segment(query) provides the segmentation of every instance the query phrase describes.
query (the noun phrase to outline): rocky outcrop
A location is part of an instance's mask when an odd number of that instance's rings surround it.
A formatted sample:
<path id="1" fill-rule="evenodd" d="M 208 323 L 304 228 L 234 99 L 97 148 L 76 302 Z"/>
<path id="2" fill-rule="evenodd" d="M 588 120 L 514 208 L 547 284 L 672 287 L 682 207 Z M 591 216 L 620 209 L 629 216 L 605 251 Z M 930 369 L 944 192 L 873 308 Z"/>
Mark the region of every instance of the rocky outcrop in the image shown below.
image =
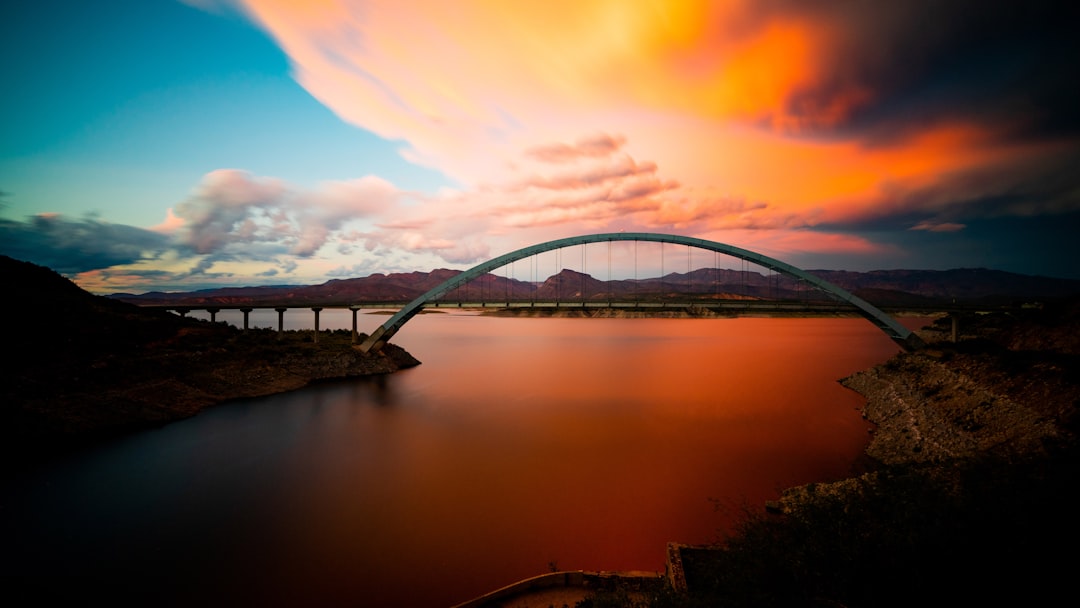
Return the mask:
<path id="1" fill-rule="evenodd" d="M 886 467 L 913 466 L 941 479 L 958 464 L 978 460 L 1004 464 L 1052 457 L 1076 445 L 1080 403 L 1080 348 L 1080 320 L 1075 303 L 1063 303 L 1050 311 L 1034 311 L 1022 316 L 1010 315 L 966 319 L 963 338 L 955 344 L 948 340 L 949 331 L 947 319 L 919 333 L 930 347 L 914 353 L 899 353 L 887 362 L 844 379 L 841 383 L 867 397 L 863 417 L 876 424 L 865 453 L 875 462 Z M 834 483 L 822 483 L 788 489 L 772 510 L 789 512 L 809 500 L 860 492 L 876 478 L 872 473 Z"/>
<path id="2" fill-rule="evenodd" d="M 975 362 L 956 359 L 946 362 L 921 353 L 898 356 L 885 365 L 861 372 L 843 380 L 843 384 L 868 398 L 863 415 L 878 426 L 865 453 L 883 464 L 937 463 L 989 454 L 1004 458 L 1029 454 L 1042 450 L 1047 443 L 1061 441 L 1066 433 L 1044 402 L 1036 404 L 1021 396 L 1010 395 L 1006 389 L 973 374 L 979 367 Z"/>
<path id="3" fill-rule="evenodd" d="M 221 323 L 210 323 L 91 295 L 50 269 L 0 256 L 0 278 L 5 284 L 20 286 L 21 297 L 0 302 L 7 324 L 5 336 L 6 359 L 4 380 L 0 385 L 0 448 L 8 452 L 7 464 L 97 438 L 182 419 L 212 405 L 234 399 L 256 397 L 299 388 L 315 381 L 385 374 L 419 363 L 410 354 L 391 344 L 376 354 L 357 350 L 348 331 L 321 332 L 317 344 L 310 331 L 280 333 L 266 329 L 241 330 Z"/>
<path id="4" fill-rule="evenodd" d="M 410 354 L 391 344 L 380 353 L 365 353 L 353 347 L 348 332 L 324 332 L 316 345 L 309 332 L 287 332 L 281 339 L 271 330 L 242 332 L 222 325 L 185 327 L 168 339 L 134 347 L 127 353 L 104 353 L 67 361 L 62 357 L 18 367 L 0 390 L 5 405 L 0 412 L 7 449 L 47 451 L 109 435 L 159 425 L 189 417 L 210 406 L 230 400 L 263 396 L 293 390 L 317 381 L 387 374 L 419 363 Z"/>

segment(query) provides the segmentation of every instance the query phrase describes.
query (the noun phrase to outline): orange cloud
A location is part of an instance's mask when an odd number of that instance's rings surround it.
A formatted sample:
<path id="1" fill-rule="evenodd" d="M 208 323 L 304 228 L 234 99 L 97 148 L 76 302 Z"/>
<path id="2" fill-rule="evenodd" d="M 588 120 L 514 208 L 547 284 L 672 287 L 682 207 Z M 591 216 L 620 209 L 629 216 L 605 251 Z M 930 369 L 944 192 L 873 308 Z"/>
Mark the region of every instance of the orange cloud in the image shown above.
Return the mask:
<path id="1" fill-rule="evenodd" d="M 963 7 L 949 7 L 929 26 L 920 6 L 732 1 L 627 2 L 622 0 L 511 2 L 488 0 L 449 2 L 238 0 L 289 56 L 297 81 L 345 121 L 405 145 L 404 158 L 439 170 L 460 183 L 461 190 L 382 212 L 365 238 L 412 249 L 445 250 L 444 241 L 473 242 L 559 230 L 564 234 L 614 226 L 698 232 L 751 229 L 784 231 L 916 212 L 938 231 L 962 225 L 948 210 L 1011 188 L 1005 180 L 962 179 L 1022 164 L 1033 167 L 1061 152 L 1051 144 L 1011 141 L 1002 123 L 960 111 L 933 112 L 918 104 L 925 94 L 898 107 L 882 97 L 911 85 L 913 77 L 949 44 Z M 868 243 L 834 236 L 829 247 L 856 252 Z M 869 127 L 868 107 L 892 115 L 886 126 Z M 926 29 L 926 46 L 908 44 L 913 34 Z M 455 259 L 483 248 L 478 244 L 462 248 Z M 308 235 L 318 244 L 328 235 Z"/>
<path id="2" fill-rule="evenodd" d="M 543 162 L 581 160 L 587 148 L 546 149 L 553 142 L 578 142 L 621 147 L 636 158 L 657 163 L 664 171 L 711 170 L 711 179 L 692 180 L 698 186 L 726 186 L 714 180 L 727 178 L 745 197 L 773 199 L 772 189 L 754 192 L 759 183 L 776 182 L 775 166 L 801 179 L 817 175 L 822 158 L 807 163 L 807 156 L 820 154 L 822 145 L 790 140 L 782 135 L 808 125 L 835 124 L 872 96 L 858 84 L 830 84 L 829 93 L 810 98 L 805 93 L 828 79 L 837 58 L 837 25 L 805 13 L 761 13 L 752 2 L 623 2 L 619 0 L 529 3 L 483 2 L 353 2 L 329 0 L 307 3 L 270 0 L 247 3 L 247 9 L 280 43 L 292 60 L 298 81 L 344 119 L 387 138 L 406 141 L 405 157 L 439 169 L 468 185 L 506 182 L 516 171 L 531 171 L 524 158 Z M 619 142 L 590 141 L 583 135 L 599 131 L 624 134 Z M 859 177 L 845 178 L 853 188 Z M 676 172 L 675 181 L 691 183 Z"/>
<path id="3" fill-rule="evenodd" d="M 876 243 L 862 237 L 838 233 L 827 233 L 799 230 L 726 230 L 721 232 L 709 233 L 704 237 L 723 242 L 736 242 L 751 250 L 783 259 L 806 254 L 818 254 L 856 256 L 884 256 L 895 257 L 899 254 L 895 246 Z"/>
<path id="4" fill-rule="evenodd" d="M 752 3 L 629 3 L 620 1 L 520 3 L 492 2 L 454 2 L 366 3 L 325 0 L 308 4 L 273 0 L 247 3 L 247 10 L 277 39 L 292 60 L 298 81 L 346 120 L 387 138 L 407 141 L 406 158 L 436 167 L 468 184 L 500 180 L 510 159 L 553 140 L 572 141 L 594 131 L 623 132 L 639 122 L 648 131 L 666 116 L 686 114 L 713 120 L 760 121 L 786 128 L 815 119 L 832 123 L 860 98 L 858 93 L 842 91 L 819 116 L 794 116 L 788 105 L 795 95 L 821 78 L 828 37 L 819 25 L 806 19 L 779 18 L 744 24 Z"/>
<path id="5" fill-rule="evenodd" d="M 652 107 L 669 108 L 673 105 L 697 115 L 721 120 L 760 121 L 783 130 L 797 130 L 804 121 L 832 124 L 844 116 L 849 109 L 865 98 L 863 93 L 847 92 L 832 103 L 827 111 L 804 117 L 792 115 L 791 101 L 794 95 L 819 81 L 823 70 L 824 34 L 808 22 L 787 19 L 768 22 L 753 31 L 726 38 L 721 27 L 698 30 L 696 44 L 660 55 L 652 67 L 655 72 L 644 78 L 630 80 L 636 83 L 635 92 Z M 700 16 L 686 15 L 687 19 L 700 20 Z"/>

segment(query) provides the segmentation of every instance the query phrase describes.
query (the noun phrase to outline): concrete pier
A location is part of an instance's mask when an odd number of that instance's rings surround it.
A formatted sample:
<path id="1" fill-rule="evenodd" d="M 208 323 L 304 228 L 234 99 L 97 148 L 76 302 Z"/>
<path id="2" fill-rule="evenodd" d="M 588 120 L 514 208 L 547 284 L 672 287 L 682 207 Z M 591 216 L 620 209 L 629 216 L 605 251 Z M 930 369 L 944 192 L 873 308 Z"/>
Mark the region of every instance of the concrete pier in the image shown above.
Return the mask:
<path id="1" fill-rule="evenodd" d="M 250 308 L 244 308 L 240 309 L 243 314 L 243 329 L 246 331 L 249 327 L 249 314 L 254 309 Z"/>
<path id="2" fill-rule="evenodd" d="M 323 309 L 320 307 L 312 307 L 311 309 L 314 313 L 314 327 L 313 342 L 318 343 L 319 334 L 320 330 L 320 313 Z"/>
<path id="3" fill-rule="evenodd" d="M 284 314 L 287 308 L 274 308 L 278 314 L 278 334 L 277 336 L 278 340 L 281 340 L 283 336 L 283 322 Z"/>
<path id="4" fill-rule="evenodd" d="M 349 306 L 349 310 L 351 311 L 352 315 L 352 331 L 351 336 L 353 345 L 358 343 L 357 315 L 359 307 L 355 306 Z"/>

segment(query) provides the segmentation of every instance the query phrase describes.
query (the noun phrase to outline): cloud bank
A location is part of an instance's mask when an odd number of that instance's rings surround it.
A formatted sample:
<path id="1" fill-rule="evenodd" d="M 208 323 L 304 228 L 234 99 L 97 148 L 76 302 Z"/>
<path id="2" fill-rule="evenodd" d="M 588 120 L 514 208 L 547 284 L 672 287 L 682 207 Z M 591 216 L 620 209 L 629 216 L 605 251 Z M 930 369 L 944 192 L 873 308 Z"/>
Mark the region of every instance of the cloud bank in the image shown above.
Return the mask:
<path id="1" fill-rule="evenodd" d="M 72 272 L 113 267 L 183 276 L 323 277 L 469 264 L 518 247 L 578 233 L 625 230 L 675 232 L 732 243 L 803 264 L 846 259 L 849 266 L 978 265 L 1015 230 L 1022 232 L 1050 222 L 1080 228 L 1080 124 L 1076 109 L 1080 80 L 1072 76 L 1080 45 L 1073 31 L 1080 10 L 1064 2 L 797 0 L 651 3 L 616 0 L 534 2 L 326 0 L 302 3 L 285 0 L 191 1 L 214 14 L 226 5 L 264 30 L 288 56 L 296 82 L 345 122 L 399 143 L 405 159 L 440 171 L 459 186 L 426 196 L 373 175 L 306 188 L 234 168 L 209 172 L 153 231 L 128 230 L 77 262 L 70 247 L 56 249 Z M 107 224 L 41 218 L 30 224 L 6 224 L 23 249 L 46 243 L 62 231 L 104 232 Z M 1033 272 L 1069 256 L 1072 241 L 1047 241 Z"/>
<path id="2" fill-rule="evenodd" d="M 282 1 L 242 2 L 245 11 L 274 37 L 291 58 L 298 82 L 346 121 L 408 145 L 403 155 L 438 169 L 480 192 L 494 184 L 519 183 L 550 190 L 596 182 L 607 172 L 649 172 L 653 181 L 626 187 L 626 194 L 669 192 L 666 213 L 639 216 L 641 228 L 665 226 L 674 206 L 712 207 L 696 193 L 721 188 L 729 199 L 755 201 L 752 218 L 733 223 L 768 226 L 876 220 L 884 212 L 919 222 L 960 224 L 955 216 L 970 213 L 988 216 L 1023 212 L 1001 202 L 1004 193 L 1052 212 L 1075 212 L 1080 206 L 1070 182 L 1055 192 L 1036 192 L 1032 186 L 1054 181 L 1077 156 L 1079 127 L 1073 102 L 1080 97 L 1079 80 L 1067 77 L 1078 48 L 1070 25 L 1078 10 L 1061 2 L 1001 3 L 960 0 L 893 3 L 828 1 L 626 3 L 617 1 L 521 3 L 353 2 L 342 0 L 300 5 Z M 570 197 L 518 217 L 542 222 L 605 221 L 597 206 L 587 213 Z M 593 166 L 590 162 L 624 152 L 623 165 Z M 624 208 L 610 204 L 606 220 L 621 217 Z M 732 225 L 732 218 L 717 217 L 714 225 Z M 541 172 L 555 164 L 562 172 Z"/>

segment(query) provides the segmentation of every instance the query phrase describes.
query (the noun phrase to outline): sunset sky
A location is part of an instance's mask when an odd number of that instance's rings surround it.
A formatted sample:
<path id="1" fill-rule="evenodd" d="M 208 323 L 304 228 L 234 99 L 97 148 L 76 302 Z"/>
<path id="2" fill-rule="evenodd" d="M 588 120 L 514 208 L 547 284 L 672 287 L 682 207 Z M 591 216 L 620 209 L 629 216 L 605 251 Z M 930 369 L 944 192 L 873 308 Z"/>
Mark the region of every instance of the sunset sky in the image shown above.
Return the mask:
<path id="1" fill-rule="evenodd" d="M 216 286 L 320 283 L 330 279 L 470 266 L 509 251 L 551 239 L 598 232 L 643 231 L 696 236 L 750 249 L 808 269 L 939 269 L 978 267 L 1080 279 L 1080 99 L 1078 10 L 1064 2 L 791 0 L 706 2 L 466 0 L 109 0 L 105 2 L 38 0 L 8 6 L 0 23 L 4 93 L 0 100 L 0 253 L 51 267 L 94 293 L 188 290 Z"/>

